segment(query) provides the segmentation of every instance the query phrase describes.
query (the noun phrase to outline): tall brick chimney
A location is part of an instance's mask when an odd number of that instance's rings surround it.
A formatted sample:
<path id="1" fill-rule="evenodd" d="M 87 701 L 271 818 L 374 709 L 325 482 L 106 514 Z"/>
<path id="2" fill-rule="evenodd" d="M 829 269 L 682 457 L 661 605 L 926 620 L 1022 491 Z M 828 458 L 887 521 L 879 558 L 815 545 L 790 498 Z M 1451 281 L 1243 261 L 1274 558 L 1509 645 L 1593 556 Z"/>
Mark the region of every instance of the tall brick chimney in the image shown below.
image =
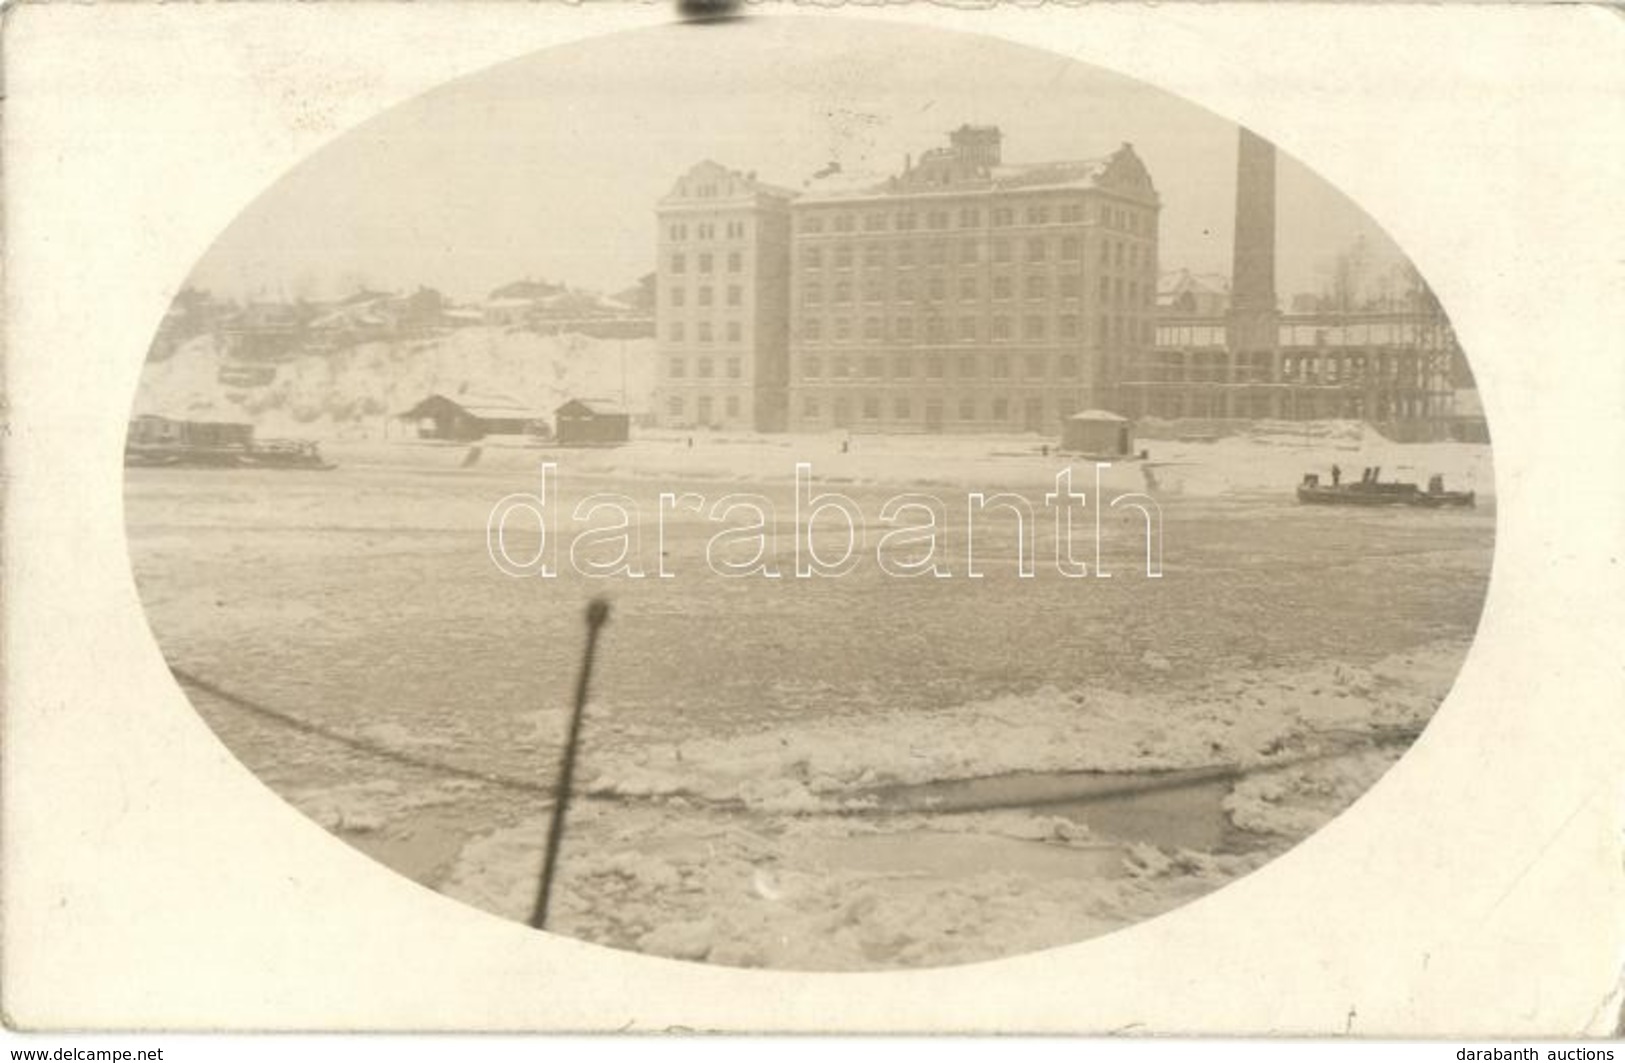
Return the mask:
<path id="1" fill-rule="evenodd" d="M 1235 220 L 1228 345 L 1233 350 L 1274 350 L 1278 342 L 1278 312 L 1275 282 L 1275 145 L 1242 127 L 1239 131 Z"/>

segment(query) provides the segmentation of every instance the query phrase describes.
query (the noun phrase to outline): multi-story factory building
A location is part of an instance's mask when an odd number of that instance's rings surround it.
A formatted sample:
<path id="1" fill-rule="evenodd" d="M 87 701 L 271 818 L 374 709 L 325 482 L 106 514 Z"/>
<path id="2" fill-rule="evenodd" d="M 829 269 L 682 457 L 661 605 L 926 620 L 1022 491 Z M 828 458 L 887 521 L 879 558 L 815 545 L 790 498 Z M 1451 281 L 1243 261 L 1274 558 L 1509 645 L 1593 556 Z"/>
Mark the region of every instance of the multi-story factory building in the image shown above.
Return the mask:
<path id="1" fill-rule="evenodd" d="M 965 125 L 894 177 L 858 180 L 827 172 L 796 194 L 706 161 L 690 170 L 658 205 L 658 417 L 667 425 L 810 430 L 842 428 L 895 431 L 1052 431 L 1062 418 L 1087 407 L 1112 404 L 1123 368 L 1154 343 L 1160 201 L 1149 175 L 1130 145 L 1098 160 L 1005 165 L 997 127 Z"/>
<path id="2" fill-rule="evenodd" d="M 788 371 L 790 224 L 788 205 L 794 193 L 757 180 L 753 173 L 738 173 L 706 160 L 687 171 L 658 205 L 656 329 L 658 354 L 656 414 L 662 424 L 678 426 L 696 425 L 772 431 L 785 429 Z"/>
<path id="3" fill-rule="evenodd" d="M 998 128 L 965 126 L 951 133 L 949 146 L 931 151 L 883 181 L 849 181 L 834 173 L 816 181 L 791 204 L 792 236 L 789 425 L 798 430 L 842 428 L 894 431 L 1051 431 L 1075 410 L 1110 404 L 1121 368 L 1154 342 L 1159 200 L 1148 172 L 1129 144 L 1100 160 L 1004 165 Z"/>

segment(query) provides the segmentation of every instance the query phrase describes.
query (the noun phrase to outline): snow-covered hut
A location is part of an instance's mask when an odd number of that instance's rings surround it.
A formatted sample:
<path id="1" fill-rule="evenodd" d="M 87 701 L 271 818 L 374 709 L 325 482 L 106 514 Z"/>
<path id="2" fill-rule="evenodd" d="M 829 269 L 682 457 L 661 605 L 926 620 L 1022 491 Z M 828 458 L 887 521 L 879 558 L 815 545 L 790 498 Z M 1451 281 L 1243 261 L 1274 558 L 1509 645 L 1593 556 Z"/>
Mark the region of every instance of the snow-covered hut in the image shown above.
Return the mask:
<path id="1" fill-rule="evenodd" d="M 1060 450 L 1091 456 L 1112 457 L 1133 454 L 1133 423 L 1126 417 L 1101 409 L 1090 409 L 1072 415 L 1063 421 Z"/>

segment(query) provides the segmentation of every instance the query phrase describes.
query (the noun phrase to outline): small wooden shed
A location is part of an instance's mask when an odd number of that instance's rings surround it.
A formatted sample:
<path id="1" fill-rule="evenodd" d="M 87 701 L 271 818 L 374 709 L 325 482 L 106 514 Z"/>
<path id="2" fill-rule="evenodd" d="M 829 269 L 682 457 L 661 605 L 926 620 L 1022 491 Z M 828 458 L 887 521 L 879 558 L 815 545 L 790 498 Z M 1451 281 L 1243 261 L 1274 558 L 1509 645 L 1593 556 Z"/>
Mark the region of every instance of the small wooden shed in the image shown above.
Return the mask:
<path id="1" fill-rule="evenodd" d="M 594 399 L 571 399 L 556 410 L 556 442 L 560 445 L 613 445 L 630 441 L 630 416 L 623 408 L 606 401 Z"/>
<path id="2" fill-rule="evenodd" d="M 1133 423 L 1127 418 L 1106 410 L 1092 409 L 1074 414 L 1063 420 L 1060 450 L 1089 456 L 1112 457 L 1126 456 L 1133 453 Z"/>

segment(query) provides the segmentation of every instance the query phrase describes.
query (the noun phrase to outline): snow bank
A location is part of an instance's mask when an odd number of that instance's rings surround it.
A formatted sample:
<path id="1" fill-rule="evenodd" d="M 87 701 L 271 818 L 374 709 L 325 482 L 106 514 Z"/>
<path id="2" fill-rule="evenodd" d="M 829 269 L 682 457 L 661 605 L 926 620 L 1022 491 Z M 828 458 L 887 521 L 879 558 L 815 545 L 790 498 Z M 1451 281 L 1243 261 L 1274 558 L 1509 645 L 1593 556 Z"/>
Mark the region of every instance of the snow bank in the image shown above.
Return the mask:
<path id="1" fill-rule="evenodd" d="M 548 928 L 598 943 L 676 958 L 735 966 L 817 970 L 852 970 L 945 965 L 991 959 L 1082 940 L 1175 907 L 1258 867 L 1264 856 L 1167 853 L 1144 846 L 1111 858 L 1112 871 L 1098 874 L 992 869 L 963 835 L 942 835 L 940 850 L 959 864 L 950 871 L 866 871 L 832 866 L 804 838 L 718 824 L 684 847 L 629 844 L 594 835 L 566 849 Z M 468 847 L 444 893 L 515 920 L 528 916 L 546 822 L 539 818 L 479 840 Z M 1035 842 L 1011 842 L 1041 852 L 1051 847 Z"/>
<path id="2" fill-rule="evenodd" d="M 1424 485 L 1433 474 L 1443 475 L 1450 490 L 1475 490 L 1482 498 L 1494 497 L 1494 481 L 1490 446 L 1450 442 L 1404 444 L 1392 442 L 1368 425 L 1357 421 L 1279 422 L 1260 422 L 1237 434 L 1209 440 L 1141 438 L 1136 444 L 1152 452 L 1151 474 L 1160 492 L 1202 497 L 1261 491 L 1279 492 L 1293 488 L 1305 473 L 1313 472 L 1329 483 L 1332 464 L 1340 465 L 1345 479 L 1358 479 L 1361 470 L 1369 466 L 1379 467 L 1384 481 L 1402 480 Z"/>
<path id="3" fill-rule="evenodd" d="M 810 812 L 873 804 L 872 791 L 880 787 L 1035 772 L 1147 772 L 1236 764 L 1260 764 L 1317 750 L 1329 734 L 1339 738 L 1411 733 L 1423 726 L 1448 690 L 1465 647 L 1448 640 L 1365 667 L 1336 663 L 1301 669 L 1272 668 L 1216 680 L 1202 696 L 1128 695 L 1112 691 L 1043 689 L 928 712 L 892 710 L 669 745 L 640 744 L 611 752 L 584 788 L 598 796 L 678 796 L 714 802 L 736 802 L 763 812 Z"/>
<path id="4" fill-rule="evenodd" d="M 1324 824 L 1373 786 L 1396 759 L 1391 751 L 1371 750 L 1367 752 L 1249 777 L 1238 783 L 1223 804 L 1226 812 L 1239 829 L 1302 838 Z"/>

